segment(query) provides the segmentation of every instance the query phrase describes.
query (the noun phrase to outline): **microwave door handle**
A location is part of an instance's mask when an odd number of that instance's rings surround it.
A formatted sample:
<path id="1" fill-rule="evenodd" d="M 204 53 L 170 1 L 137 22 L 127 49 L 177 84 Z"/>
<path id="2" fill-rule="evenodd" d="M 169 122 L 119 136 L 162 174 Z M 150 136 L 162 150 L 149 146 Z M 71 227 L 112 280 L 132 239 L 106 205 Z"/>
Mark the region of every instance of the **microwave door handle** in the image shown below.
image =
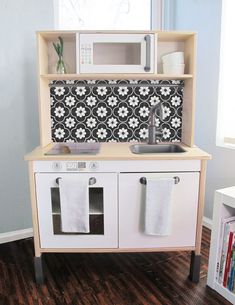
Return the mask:
<path id="1" fill-rule="evenodd" d="M 147 72 L 149 72 L 151 68 L 151 64 L 150 60 L 151 56 L 150 51 L 151 53 L 151 39 L 150 35 L 146 35 L 144 38 L 146 42 L 146 66 L 144 67 L 144 71 Z"/>

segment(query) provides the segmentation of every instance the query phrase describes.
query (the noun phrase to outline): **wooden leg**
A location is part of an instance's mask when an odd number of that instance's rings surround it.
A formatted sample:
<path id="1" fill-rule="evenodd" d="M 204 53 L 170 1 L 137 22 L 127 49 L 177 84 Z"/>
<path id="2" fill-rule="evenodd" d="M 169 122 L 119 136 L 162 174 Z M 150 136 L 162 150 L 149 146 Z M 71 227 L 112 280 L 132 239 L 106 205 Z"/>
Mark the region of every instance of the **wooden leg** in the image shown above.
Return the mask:
<path id="1" fill-rule="evenodd" d="M 43 259 L 42 255 L 38 257 L 34 257 L 34 261 L 35 275 L 36 283 L 39 284 L 44 284 L 44 274 L 43 270 L 44 268 L 43 263 Z"/>
<path id="2" fill-rule="evenodd" d="M 192 251 L 191 254 L 191 259 L 190 268 L 189 279 L 194 283 L 198 283 L 200 279 L 200 271 L 201 259 L 201 255 L 196 255 L 194 251 Z"/>

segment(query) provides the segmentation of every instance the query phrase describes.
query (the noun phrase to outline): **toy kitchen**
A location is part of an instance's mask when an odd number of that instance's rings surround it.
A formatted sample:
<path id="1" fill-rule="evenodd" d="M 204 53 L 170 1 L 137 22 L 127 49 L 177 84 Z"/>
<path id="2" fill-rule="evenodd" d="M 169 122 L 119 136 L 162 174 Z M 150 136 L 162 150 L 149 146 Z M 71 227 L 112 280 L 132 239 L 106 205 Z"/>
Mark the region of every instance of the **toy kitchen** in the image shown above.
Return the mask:
<path id="1" fill-rule="evenodd" d="M 71 252 L 75 253 L 124 252 L 191 251 L 189 278 L 195 283 L 199 282 L 202 224 L 204 202 L 206 163 L 212 156 L 194 145 L 194 129 L 196 78 L 196 34 L 192 32 L 171 32 L 155 31 L 147 32 L 122 31 L 118 32 L 66 31 L 46 31 L 37 33 L 38 52 L 40 145 L 24 157 L 28 161 L 35 251 L 35 275 L 37 283 L 44 283 L 45 274 L 43 259 L 45 253 Z"/>

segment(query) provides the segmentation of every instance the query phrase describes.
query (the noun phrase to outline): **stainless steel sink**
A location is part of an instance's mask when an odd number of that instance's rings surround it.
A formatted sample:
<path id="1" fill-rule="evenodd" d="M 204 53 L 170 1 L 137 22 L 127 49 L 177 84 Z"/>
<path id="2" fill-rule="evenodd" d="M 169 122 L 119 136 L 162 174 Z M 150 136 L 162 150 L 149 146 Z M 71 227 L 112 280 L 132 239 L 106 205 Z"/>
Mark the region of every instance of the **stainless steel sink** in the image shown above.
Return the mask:
<path id="1" fill-rule="evenodd" d="M 131 152 L 135 154 L 154 154 L 159 153 L 157 154 L 164 153 L 182 153 L 186 151 L 186 150 L 181 147 L 180 145 L 174 144 L 156 144 L 152 145 L 148 144 L 133 144 L 135 145 L 131 145 L 130 148 Z"/>

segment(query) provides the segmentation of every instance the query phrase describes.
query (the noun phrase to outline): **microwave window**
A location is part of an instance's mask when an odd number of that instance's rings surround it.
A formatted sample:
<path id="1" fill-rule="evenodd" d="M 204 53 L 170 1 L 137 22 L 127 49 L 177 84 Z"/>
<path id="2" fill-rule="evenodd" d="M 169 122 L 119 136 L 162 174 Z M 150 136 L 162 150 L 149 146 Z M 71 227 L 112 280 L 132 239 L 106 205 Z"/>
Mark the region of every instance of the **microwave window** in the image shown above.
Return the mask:
<path id="1" fill-rule="evenodd" d="M 139 43 L 115 43 L 111 42 L 113 43 L 94 43 L 93 46 L 93 64 L 96 65 L 140 65 L 141 63 L 141 44 Z"/>

